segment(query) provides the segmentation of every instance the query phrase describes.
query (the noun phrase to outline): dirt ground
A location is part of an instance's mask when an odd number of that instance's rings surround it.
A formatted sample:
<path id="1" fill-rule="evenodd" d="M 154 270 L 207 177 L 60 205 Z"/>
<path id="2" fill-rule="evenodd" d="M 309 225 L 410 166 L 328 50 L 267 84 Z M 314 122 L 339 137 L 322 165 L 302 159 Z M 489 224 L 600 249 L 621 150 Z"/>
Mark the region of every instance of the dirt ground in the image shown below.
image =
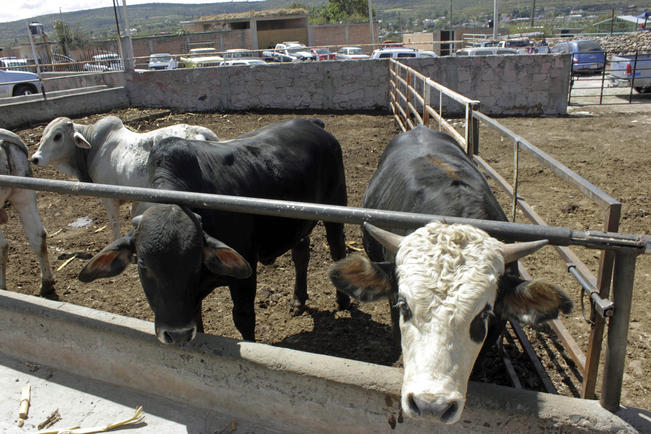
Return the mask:
<path id="1" fill-rule="evenodd" d="M 651 118 L 651 104 L 626 106 L 582 107 L 565 117 L 505 118 L 498 120 L 623 203 L 620 232 L 648 234 L 651 227 L 651 205 L 649 195 L 651 180 L 651 141 L 647 138 Z M 331 262 L 326 246 L 323 228 L 319 223 L 312 236 L 307 310 L 297 317 L 289 313 L 294 274 L 290 255 L 286 254 L 269 266 L 258 265 L 259 280 L 256 303 L 256 338 L 263 343 L 383 364 L 400 363 L 390 357 L 390 320 L 386 303 L 357 305 L 350 311 L 336 312 L 335 292 L 326 275 Z M 59 300 L 147 320 L 154 320 L 133 266 L 115 278 L 84 284 L 75 278 L 85 262 L 77 258 L 65 264 L 75 251 L 93 255 L 110 242 L 110 232 L 105 211 L 97 198 L 39 193 L 39 210 L 49 236 L 49 252 L 57 283 Z M 168 114 L 148 120 L 136 120 L 147 115 L 156 115 L 160 110 L 129 109 L 112 112 L 136 130 L 143 131 L 182 122 L 206 126 L 214 130 L 220 138 L 229 139 L 269 123 L 299 116 L 322 118 L 328 130 L 337 137 L 343 148 L 350 206 L 360 206 L 364 190 L 387 143 L 398 131 L 391 117 L 384 114 L 361 114 L 347 115 L 313 114 L 204 113 Z M 586 198 L 531 158 L 521 155 L 520 193 L 550 224 L 581 230 L 602 230 L 604 214 Z M 649 357 L 651 316 L 648 299 L 651 295 L 651 257 L 638 257 L 622 402 L 626 406 L 650 408 L 651 362 Z M 10 222 L 1 229 L 10 243 L 7 285 L 9 290 L 36 295 L 39 289 L 38 263 L 26 240 L 15 211 L 9 207 Z M 579 286 L 556 258 L 550 246 L 523 262 L 532 275 L 553 281 L 565 288 L 575 301 L 575 311 L 562 320 L 585 352 L 590 328 L 582 317 Z M 559 350 L 553 334 L 547 327 L 526 331 L 559 393 L 576 397 L 581 391 L 581 377 L 565 352 Z M 204 322 L 208 333 L 240 338 L 232 322 L 230 297 L 226 288 L 218 288 L 203 302 Z M 513 144 L 486 128 L 481 129 L 480 154 L 507 179 L 512 180 Z M 514 344 L 506 344 L 525 388 L 541 390 L 541 383 Z M 509 384 L 502 363 L 497 357 L 494 362 L 477 368 L 473 376 L 475 380 Z M 16 131 L 34 153 L 45 125 L 35 125 L 29 128 Z M 599 251 L 574 249 L 594 273 L 598 268 Z M 361 247 L 359 227 L 347 224 L 346 233 L 351 252 Z M 55 169 L 34 167 L 34 177 L 68 179 Z M 93 222 L 84 227 L 69 226 L 80 217 L 89 217 Z M 129 226 L 128 205 L 122 207 L 124 232 Z M 74 120 L 79 123 L 91 123 L 102 116 L 96 115 Z M 504 195 L 498 195 L 506 210 L 511 208 Z"/>

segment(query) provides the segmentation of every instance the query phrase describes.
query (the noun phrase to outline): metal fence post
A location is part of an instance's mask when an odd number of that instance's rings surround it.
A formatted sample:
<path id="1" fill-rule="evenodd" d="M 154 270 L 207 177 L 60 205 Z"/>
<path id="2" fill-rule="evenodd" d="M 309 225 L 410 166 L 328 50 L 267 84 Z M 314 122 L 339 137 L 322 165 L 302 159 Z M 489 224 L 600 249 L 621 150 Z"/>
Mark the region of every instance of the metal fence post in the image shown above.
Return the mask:
<path id="1" fill-rule="evenodd" d="M 615 305 L 615 311 L 608 324 L 608 333 L 602 385 L 602 392 L 600 402 L 603 407 L 612 412 L 619 410 L 626 354 L 628 331 L 632 301 L 636 256 L 630 253 L 618 252 L 615 256 L 613 291 L 613 298 Z"/>

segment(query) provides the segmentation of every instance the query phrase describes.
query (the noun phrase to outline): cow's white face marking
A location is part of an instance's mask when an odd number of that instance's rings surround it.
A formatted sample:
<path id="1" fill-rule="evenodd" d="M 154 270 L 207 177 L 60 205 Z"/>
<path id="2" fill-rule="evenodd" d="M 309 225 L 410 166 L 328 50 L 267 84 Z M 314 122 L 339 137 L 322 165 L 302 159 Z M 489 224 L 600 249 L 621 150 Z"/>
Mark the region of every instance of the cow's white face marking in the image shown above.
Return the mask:
<path id="1" fill-rule="evenodd" d="M 464 407 L 468 380 L 475 361 L 485 339 L 488 314 L 495 303 L 498 281 L 504 270 L 501 243 L 479 229 L 465 225 L 449 225 L 433 222 L 402 239 L 396 258 L 399 292 L 398 306 L 402 309 L 400 323 L 404 369 L 404 377 L 402 389 L 402 407 L 410 417 L 425 413 L 437 414 L 440 420 L 451 424 L 458 420 Z M 470 335 L 473 320 L 474 337 Z"/>

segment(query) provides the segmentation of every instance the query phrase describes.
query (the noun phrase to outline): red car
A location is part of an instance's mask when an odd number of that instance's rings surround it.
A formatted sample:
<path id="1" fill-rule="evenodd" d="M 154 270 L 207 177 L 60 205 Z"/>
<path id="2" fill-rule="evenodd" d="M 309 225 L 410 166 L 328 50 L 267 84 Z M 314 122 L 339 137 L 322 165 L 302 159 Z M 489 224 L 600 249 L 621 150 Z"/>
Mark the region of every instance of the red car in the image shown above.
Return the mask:
<path id="1" fill-rule="evenodd" d="M 328 48 L 314 48 L 316 49 L 311 49 L 311 53 L 315 54 L 317 60 L 321 61 L 322 60 L 335 60 L 336 58 L 335 54 L 331 52 L 330 52 Z"/>

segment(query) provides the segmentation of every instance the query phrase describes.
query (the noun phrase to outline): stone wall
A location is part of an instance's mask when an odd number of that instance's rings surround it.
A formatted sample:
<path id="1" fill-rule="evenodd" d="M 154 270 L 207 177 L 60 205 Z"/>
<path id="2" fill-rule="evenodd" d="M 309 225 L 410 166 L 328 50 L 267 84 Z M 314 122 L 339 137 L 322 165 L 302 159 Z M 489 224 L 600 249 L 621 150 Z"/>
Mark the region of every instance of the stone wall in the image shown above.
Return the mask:
<path id="1" fill-rule="evenodd" d="M 252 67 L 207 68 L 188 70 L 150 71 L 135 74 L 127 78 L 126 85 L 132 105 L 147 107 L 165 107 L 183 111 L 289 110 L 318 110 L 337 111 L 388 110 L 389 74 L 389 60 L 364 60 L 360 61 L 338 61 L 259 65 Z M 570 56 L 550 55 L 526 56 L 447 57 L 432 59 L 413 59 L 406 63 L 440 83 L 467 97 L 481 101 L 481 110 L 488 115 L 525 115 L 566 114 L 568 97 Z M 446 100 L 443 105 L 447 114 L 461 113 L 461 108 Z"/>
<path id="2" fill-rule="evenodd" d="M 64 88 L 104 85 L 106 89 L 41 100 L 30 99 L 22 104 L 19 98 L 9 104 L 0 105 L 0 116 L 6 128 L 49 120 L 58 116 L 71 116 L 103 112 L 113 108 L 127 106 L 168 108 L 179 111 L 216 111 L 221 112 L 265 110 L 355 112 L 372 110 L 389 111 L 389 60 L 370 60 L 358 61 L 331 61 L 256 65 L 250 66 L 201 68 L 121 73 L 84 74 L 46 83 L 46 92 Z M 481 112 L 492 116 L 509 115 L 557 115 L 566 113 L 570 71 L 570 55 L 449 57 L 430 59 L 411 59 L 408 64 L 443 85 L 467 97 L 481 101 Z M 444 98 L 444 117 L 463 114 L 463 107 Z M 438 103 L 438 94 L 433 90 L 431 100 Z"/>

